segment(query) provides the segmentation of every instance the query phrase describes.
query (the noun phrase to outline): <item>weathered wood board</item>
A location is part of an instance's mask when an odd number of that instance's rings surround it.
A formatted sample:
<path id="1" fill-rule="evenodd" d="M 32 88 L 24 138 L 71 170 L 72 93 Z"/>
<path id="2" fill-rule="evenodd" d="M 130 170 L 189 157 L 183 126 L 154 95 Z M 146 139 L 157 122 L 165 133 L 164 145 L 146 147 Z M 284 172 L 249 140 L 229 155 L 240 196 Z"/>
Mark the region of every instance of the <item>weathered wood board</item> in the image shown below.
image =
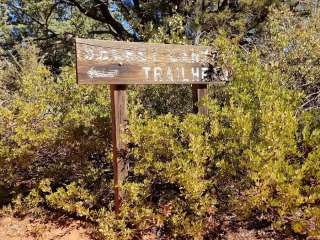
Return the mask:
<path id="1" fill-rule="evenodd" d="M 210 47 L 187 45 L 174 45 L 143 43 L 85 39 L 76 38 L 77 64 L 77 78 L 79 84 L 207 84 L 211 82 L 215 82 L 209 75 L 209 62 L 212 62 L 212 53 Z"/>

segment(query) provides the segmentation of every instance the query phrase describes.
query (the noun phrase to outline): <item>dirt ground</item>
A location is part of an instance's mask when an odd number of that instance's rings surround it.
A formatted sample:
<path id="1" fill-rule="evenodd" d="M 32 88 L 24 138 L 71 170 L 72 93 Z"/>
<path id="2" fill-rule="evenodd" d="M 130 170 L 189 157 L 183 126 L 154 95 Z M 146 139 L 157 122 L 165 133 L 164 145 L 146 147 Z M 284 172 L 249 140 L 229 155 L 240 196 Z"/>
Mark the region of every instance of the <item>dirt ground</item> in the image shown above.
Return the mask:
<path id="1" fill-rule="evenodd" d="M 92 237 L 93 230 L 92 226 L 80 221 L 61 216 L 57 218 L 56 216 L 49 218 L 36 219 L 33 217 L 27 216 L 23 218 L 18 218 L 11 216 L 0 216 L 0 240 L 93 240 L 97 238 Z M 262 239 L 273 240 L 295 240 L 295 238 L 289 238 L 266 234 L 265 229 L 262 233 L 256 230 L 250 230 L 242 226 L 238 225 L 228 218 L 225 222 L 220 225 L 217 233 L 212 236 L 212 240 L 216 239 L 231 240 L 258 240 Z M 142 240 L 155 240 L 155 237 L 146 237 Z M 307 238 L 307 240 L 320 240 L 320 238 Z"/>
<path id="2" fill-rule="evenodd" d="M 72 220 L 53 222 L 49 221 L 45 222 L 42 220 L 36 220 L 30 217 L 20 218 L 15 218 L 11 216 L 6 216 L 4 217 L 0 217 L 0 240 L 94 240 L 90 236 L 88 229 L 79 221 Z M 248 230 L 239 229 L 239 231 L 227 233 L 224 237 L 227 240 L 256 240 L 254 232 L 246 231 Z"/>
<path id="3" fill-rule="evenodd" d="M 17 218 L 10 216 L 0 217 L 0 240 L 94 240 L 90 236 L 90 228 L 89 230 L 79 221 L 69 219 L 67 220 L 54 222 L 50 221 L 45 222 L 44 220 L 37 220 L 30 217 L 21 218 Z M 239 231 L 226 233 L 223 239 L 230 240 L 256 240 L 254 232 L 249 231 L 242 229 L 237 230 Z"/>
<path id="4" fill-rule="evenodd" d="M 91 240 L 87 231 L 82 225 L 80 221 L 73 221 L 66 224 L 62 224 L 51 222 L 46 222 L 33 219 L 29 217 L 26 217 L 22 219 L 7 216 L 0 218 L 0 240 Z"/>

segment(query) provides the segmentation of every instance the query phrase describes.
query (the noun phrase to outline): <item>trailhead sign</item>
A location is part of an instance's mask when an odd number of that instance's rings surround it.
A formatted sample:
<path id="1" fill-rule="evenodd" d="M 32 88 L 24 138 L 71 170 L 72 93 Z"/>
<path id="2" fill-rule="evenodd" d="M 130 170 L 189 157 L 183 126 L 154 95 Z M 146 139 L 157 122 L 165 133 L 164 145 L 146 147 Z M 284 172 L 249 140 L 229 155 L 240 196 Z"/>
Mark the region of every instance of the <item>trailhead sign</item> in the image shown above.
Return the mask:
<path id="1" fill-rule="evenodd" d="M 76 41 L 77 78 L 78 84 L 106 84 L 110 85 L 110 92 L 112 112 L 112 138 L 113 152 L 114 186 L 115 212 L 119 214 L 121 203 L 121 186 L 128 175 L 129 163 L 124 154 L 127 149 L 126 144 L 121 137 L 127 123 L 127 85 L 132 84 L 192 84 L 194 111 L 200 114 L 208 114 L 208 109 L 204 106 L 198 104 L 203 97 L 207 96 L 207 83 L 220 83 L 224 81 L 224 76 L 221 80 L 217 80 L 221 74 L 209 64 L 214 62 L 215 55 L 212 52 L 211 48 L 203 46 L 178 45 L 172 44 L 158 44 L 86 39 L 77 38 Z"/>
<path id="2" fill-rule="evenodd" d="M 160 44 L 101 40 L 85 39 L 76 38 L 77 64 L 77 78 L 79 84 L 207 84 L 212 81 L 208 74 L 210 58 L 213 59 L 210 47 L 188 45 Z"/>

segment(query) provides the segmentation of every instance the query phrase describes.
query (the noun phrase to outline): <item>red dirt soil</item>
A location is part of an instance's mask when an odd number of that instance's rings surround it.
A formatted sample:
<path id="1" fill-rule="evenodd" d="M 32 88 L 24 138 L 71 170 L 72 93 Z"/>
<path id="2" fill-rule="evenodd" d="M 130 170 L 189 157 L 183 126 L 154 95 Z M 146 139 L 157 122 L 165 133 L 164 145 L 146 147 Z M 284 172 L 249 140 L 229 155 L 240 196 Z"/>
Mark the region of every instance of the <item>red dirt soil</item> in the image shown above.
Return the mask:
<path id="1" fill-rule="evenodd" d="M 74 221 L 70 222 L 64 226 L 60 224 L 35 220 L 29 217 L 26 217 L 22 219 L 8 216 L 0 217 L 0 239 L 3 240 L 91 240 L 87 231 L 83 226 L 82 228 L 80 221 Z"/>

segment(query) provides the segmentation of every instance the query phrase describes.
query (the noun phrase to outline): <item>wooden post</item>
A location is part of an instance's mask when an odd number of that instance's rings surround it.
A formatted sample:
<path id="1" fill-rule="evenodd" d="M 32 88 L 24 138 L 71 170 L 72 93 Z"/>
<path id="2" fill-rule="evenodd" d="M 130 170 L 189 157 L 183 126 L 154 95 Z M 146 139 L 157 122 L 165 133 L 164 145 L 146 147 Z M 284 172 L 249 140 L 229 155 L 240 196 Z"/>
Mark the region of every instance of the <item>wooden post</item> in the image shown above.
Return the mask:
<path id="1" fill-rule="evenodd" d="M 129 165 L 125 158 L 126 147 L 125 144 L 121 138 L 121 135 L 127 123 L 127 94 L 126 90 L 128 85 L 110 85 L 110 89 L 112 109 L 112 133 L 113 155 L 114 177 L 114 188 L 115 210 L 117 214 L 120 210 L 121 200 L 121 191 L 120 187 L 123 182 L 128 174 L 128 169 Z"/>
<path id="2" fill-rule="evenodd" d="M 201 100 L 208 95 L 208 90 L 207 85 L 201 84 L 194 84 L 192 85 L 193 103 L 193 112 L 196 113 L 207 115 L 208 115 L 208 108 L 204 106 L 201 104 Z"/>

